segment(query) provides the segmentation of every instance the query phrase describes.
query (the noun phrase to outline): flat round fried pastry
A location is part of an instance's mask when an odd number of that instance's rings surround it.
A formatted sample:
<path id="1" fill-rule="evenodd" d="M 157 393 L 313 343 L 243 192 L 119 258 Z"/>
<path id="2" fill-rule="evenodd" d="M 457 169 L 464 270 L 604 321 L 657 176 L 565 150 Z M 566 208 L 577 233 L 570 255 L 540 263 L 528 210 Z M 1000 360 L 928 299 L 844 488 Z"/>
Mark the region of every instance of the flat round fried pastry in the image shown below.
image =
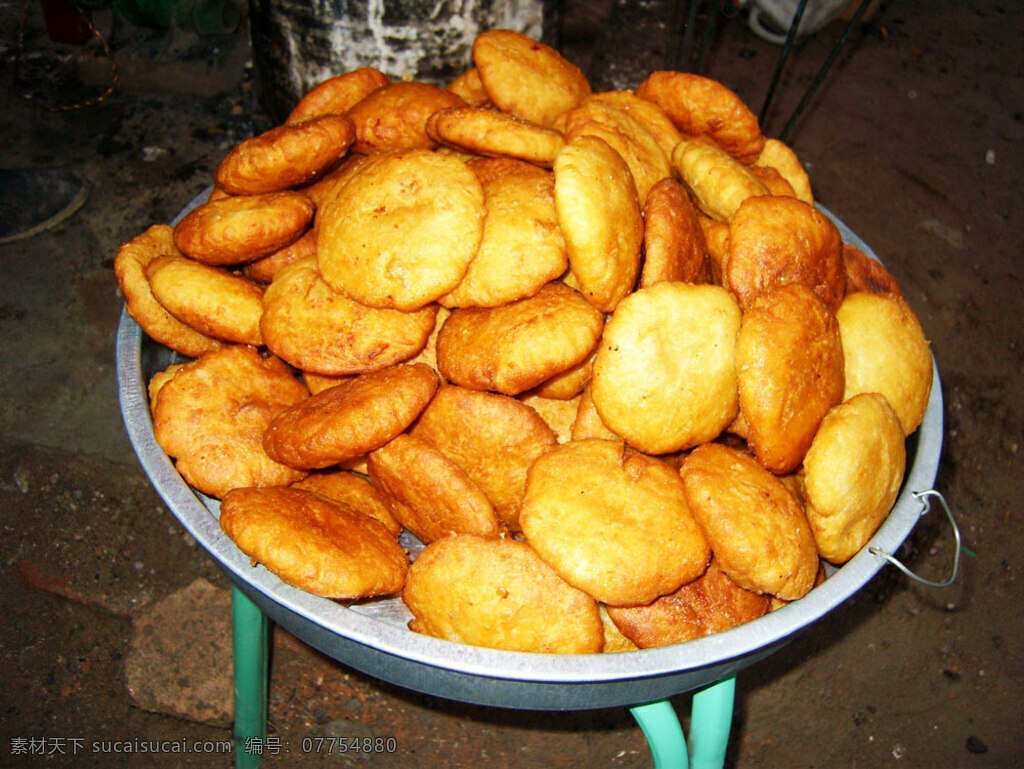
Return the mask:
<path id="1" fill-rule="evenodd" d="M 933 377 L 933 364 L 929 343 L 916 315 L 903 298 L 894 294 L 858 292 L 846 296 L 837 313 L 845 360 L 845 401 L 862 392 L 876 392 L 884 395 L 899 417 L 905 436 L 913 433 L 921 423 L 930 397 Z"/>
<path id="2" fill-rule="evenodd" d="M 555 160 L 555 207 L 566 244 L 570 267 L 582 293 L 592 305 L 603 312 L 611 312 L 634 287 L 639 269 L 643 231 L 642 211 L 631 172 L 618 153 L 599 137 L 583 135 L 566 144 Z"/>
<path id="3" fill-rule="evenodd" d="M 234 195 L 248 195 L 280 191 L 308 182 L 328 169 L 345 154 L 355 139 L 355 129 L 351 120 L 342 115 L 323 115 L 298 122 L 277 126 L 259 135 L 236 144 L 222 160 L 215 173 L 215 180 L 218 187 Z"/>
<path id="4" fill-rule="evenodd" d="M 441 639 L 477 646 L 518 652 L 583 654 L 601 652 L 604 640 L 598 606 L 589 596 L 567 584 L 525 543 L 510 539 L 490 539 L 467 535 L 443 537 L 425 548 L 410 569 L 402 597 L 415 618 L 408 623 L 411 630 Z"/>
<path id="5" fill-rule="evenodd" d="M 903 430 L 895 412 L 884 397 L 877 393 L 862 393 L 833 408 L 825 417 L 808 452 L 800 475 L 808 520 L 822 558 L 834 564 L 844 564 L 865 545 L 887 516 L 896 500 L 905 473 L 906 453 Z"/>
<path id="6" fill-rule="evenodd" d="M 647 198 L 644 210 L 644 254 L 639 283 L 640 289 L 661 281 L 679 281 L 689 283 L 709 283 L 711 278 L 708 260 L 708 247 L 695 210 L 684 187 L 674 179 L 666 177 L 653 186 Z"/>
<path id="7" fill-rule="evenodd" d="M 172 379 L 174 375 L 184 364 L 173 364 L 161 371 L 157 371 L 150 379 L 147 385 L 147 394 L 149 402 L 151 417 L 154 411 L 159 392 L 166 383 Z"/>
<path id="8" fill-rule="evenodd" d="M 790 473 L 800 464 L 825 414 L 842 401 L 845 383 L 843 351 L 838 322 L 820 299 L 806 286 L 792 283 L 758 296 L 744 314 L 736 346 L 736 357 L 740 405 L 747 427 L 746 439 L 759 462 L 776 474 Z"/>
<path id="9" fill-rule="evenodd" d="M 625 299 L 608 321 L 595 358 L 591 385 L 593 402 L 604 424 L 636 449 L 653 455 L 678 451 L 712 440 L 732 422 L 738 411 L 738 398 L 735 347 L 741 321 L 740 308 L 726 290 L 718 286 L 663 282 L 638 290 Z"/>
<path id="10" fill-rule="evenodd" d="M 367 472 L 385 505 L 396 519 L 424 544 L 458 533 L 478 535 L 484 537 L 497 537 L 506 531 L 486 495 L 461 467 L 427 442 L 404 432 L 368 454 Z"/>
<path id="11" fill-rule="evenodd" d="M 620 440 L 622 439 L 605 425 L 593 404 L 592 391 L 592 386 L 588 383 L 579 398 L 576 414 L 571 429 L 570 436 L 572 440 L 581 440 L 589 438 L 598 438 L 612 440 Z"/>
<path id="12" fill-rule="evenodd" d="M 438 143 L 454 147 L 475 154 L 491 157 L 512 157 L 550 168 L 564 143 L 564 138 L 560 132 L 546 126 L 539 125 L 493 109 L 467 106 L 440 109 L 428 118 L 426 125 L 427 133 Z"/>
<path id="13" fill-rule="evenodd" d="M 637 645 L 623 634 L 610 618 L 607 607 L 599 603 L 599 608 L 601 617 L 604 635 L 604 642 L 603 653 L 609 653 L 635 651 L 639 649 Z"/>
<path id="14" fill-rule="evenodd" d="M 482 32 L 475 38 L 473 46 L 473 60 L 485 89 L 493 103 L 502 111 L 535 123 L 551 126 L 560 115 L 575 106 L 592 91 L 583 72 L 554 49 L 523 34 L 508 29 L 496 29 Z"/>
<path id="15" fill-rule="evenodd" d="M 799 283 L 812 289 L 832 312 L 836 311 L 845 294 L 845 272 L 840 234 L 835 224 L 817 209 L 795 198 L 770 196 L 748 198 L 739 207 L 729 226 L 728 254 L 725 270 L 726 284 L 745 310 L 758 295 L 782 285 Z"/>
<path id="16" fill-rule="evenodd" d="M 870 257 L 853 244 L 843 243 L 843 260 L 846 278 L 846 294 L 860 291 L 872 293 L 887 293 L 902 296 L 902 292 L 896 279 L 879 261 Z"/>
<path id="17" fill-rule="evenodd" d="M 670 594 L 660 597 L 650 604 L 632 607 L 611 607 L 607 609 L 609 616 L 620 632 L 640 648 L 654 648 L 689 641 L 733 628 L 762 616 L 770 611 L 771 599 L 767 596 L 741 588 L 721 571 L 713 557 L 704 574 Z"/>
<path id="18" fill-rule="evenodd" d="M 577 292 L 560 282 L 546 284 L 534 297 L 493 308 L 471 308 L 454 310 L 441 327 L 437 341 L 437 364 L 442 375 L 450 382 L 478 390 L 490 390 L 508 395 L 515 395 L 526 391 L 585 360 L 595 348 L 603 327 L 604 317 Z"/>
<path id="19" fill-rule="evenodd" d="M 349 109 L 347 116 L 355 125 L 355 140 L 352 146 L 354 152 L 368 155 L 389 151 L 432 148 L 437 144 L 426 132 L 426 123 L 431 114 L 441 109 L 464 105 L 462 99 L 453 92 L 428 83 L 408 81 L 395 81 L 370 93 Z"/>
<path id="20" fill-rule="evenodd" d="M 729 226 L 725 224 L 698 213 L 698 220 L 704 235 L 708 250 L 709 264 L 713 282 L 722 286 L 725 273 L 728 251 Z"/>
<path id="21" fill-rule="evenodd" d="M 129 314 L 149 337 L 161 344 L 188 357 L 197 357 L 220 346 L 220 342 L 198 331 L 174 317 L 153 295 L 146 273 L 146 267 L 155 259 L 163 255 L 182 256 L 173 241 L 173 231 L 169 225 L 154 225 L 120 246 L 114 259 L 114 271 Z"/>
<path id="22" fill-rule="evenodd" d="M 554 180 L 551 173 L 519 160 L 483 158 L 469 162 L 469 166 L 479 178 L 484 194 L 486 213 L 481 243 L 462 280 L 453 290 L 437 300 L 445 307 L 493 307 L 535 295 L 545 284 L 563 274 L 568 264 L 564 239 L 558 224 L 554 203 Z"/>
<path id="23" fill-rule="evenodd" d="M 627 90 L 619 90 L 594 93 L 590 98 L 612 104 L 624 110 L 648 130 L 661 148 L 666 158 L 670 158 L 672 151 L 681 140 L 685 138 L 662 108 L 650 100 L 639 97 L 634 92 Z"/>
<path id="24" fill-rule="evenodd" d="M 790 185 L 796 197 L 809 205 L 814 205 L 814 197 L 809 177 L 807 173 L 796 154 L 788 145 L 775 138 L 766 138 L 761 152 L 754 164 L 755 166 L 768 167 L 775 169 Z"/>
<path id="25" fill-rule="evenodd" d="M 671 71 L 657 71 L 650 74 L 636 89 L 637 95 L 658 104 L 684 134 L 696 137 L 707 137 L 730 155 L 747 164 L 754 162 L 762 151 L 765 141 L 760 129 L 757 118 L 734 92 L 718 81 L 691 73 Z"/>
<path id="26" fill-rule="evenodd" d="M 486 90 L 480 77 L 479 72 L 475 67 L 471 67 L 453 79 L 446 88 L 457 95 L 468 105 L 476 107 L 486 106 L 490 104 L 490 97 Z"/>
<path id="27" fill-rule="evenodd" d="M 408 556 L 390 532 L 376 520 L 343 504 L 315 493 L 289 488 L 237 488 L 227 493 L 220 505 L 220 527 L 244 553 L 289 584 L 316 595 L 347 601 L 397 593 L 403 588 L 409 563 Z"/>
<path id="28" fill-rule="evenodd" d="M 297 191 L 283 191 L 254 195 L 243 195 L 211 200 L 199 206 L 186 215 L 174 228 L 174 243 L 184 254 L 199 261 L 216 266 L 237 265 L 264 257 L 292 243 L 304 234 L 313 220 L 315 206 L 309 197 Z"/>
<path id="29" fill-rule="evenodd" d="M 352 472 L 341 470 L 312 472 L 305 478 L 295 483 L 291 484 L 290 488 L 316 493 L 341 503 L 378 521 L 397 538 L 403 528 L 392 515 L 371 483 L 363 477 Z"/>
<path id="30" fill-rule="evenodd" d="M 594 354 L 592 353 L 587 359 L 567 370 L 550 378 L 528 392 L 541 397 L 559 400 L 572 400 L 581 394 L 591 379 Z"/>
<path id="31" fill-rule="evenodd" d="M 459 465 L 487 496 L 499 517 L 513 530 L 518 530 L 519 509 L 524 492 L 527 472 L 534 459 L 557 443 L 555 433 L 533 409 L 510 396 L 472 390 L 452 385 L 443 385 L 411 428 L 409 434 L 426 442 Z"/>
<path id="32" fill-rule="evenodd" d="M 338 165 L 325 175 L 306 185 L 301 186 L 298 190 L 312 199 L 318 212 L 324 208 L 327 203 L 342 186 L 359 171 L 369 156 L 365 155 L 349 153 Z M 317 225 L 318 219 L 314 221 L 314 232 Z"/>
<path id="33" fill-rule="evenodd" d="M 747 198 L 769 194 L 767 187 L 750 169 L 717 147 L 697 139 L 682 140 L 673 151 L 671 159 L 674 167 L 693 194 L 701 210 L 713 219 L 728 223 L 733 218 L 740 206 Z"/>
<path id="34" fill-rule="evenodd" d="M 336 376 L 380 370 L 412 358 L 423 349 L 434 326 L 437 306 L 431 305 L 412 312 L 367 307 L 331 289 L 321 278 L 314 257 L 309 257 L 282 270 L 267 289 L 263 297 L 262 335 L 268 348 L 287 362 L 303 371 Z"/>
<path id="35" fill-rule="evenodd" d="M 275 416 L 263 434 L 263 447 L 272 458 L 291 467 L 310 469 L 326 468 L 358 457 L 383 445 L 405 430 L 426 406 L 438 386 L 437 374 L 423 363 L 397 366 L 357 376 L 299 402 Z"/>
<path id="36" fill-rule="evenodd" d="M 316 230 L 312 226 L 298 240 L 271 254 L 258 260 L 244 265 L 241 273 L 246 277 L 259 283 L 268 284 L 272 282 L 275 276 L 280 270 L 289 265 L 308 257 L 316 257 Z"/>
<path id="37" fill-rule="evenodd" d="M 742 588 L 792 601 L 801 597 L 813 586 L 819 564 L 817 548 L 802 504 L 777 477 L 764 468 L 749 453 L 717 443 L 708 443 L 696 448 L 686 457 L 680 471 L 691 510 L 708 540 L 722 571 Z"/>
<path id="38" fill-rule="evenodd" d="M 302 372 L 302 378 L 311 394 L 316 394 L 330 388 L 342 383 L 342 382 L 353 378 L 358 375 L 342 375 L 334 376 L 317 374 L 310 372 Z"/>
<path id="39" fill-rule="evenodd" d="M 230 342 L 260 346 L 263 342 L 259 323 L 263 312 L 263 288 L 253 281 L 233 274 L 224 269 L 210 266 L 185 257 L 167 254 L 153 259 L 147 267 L 146 272 L 153 295 L 175 317 L 206 335 Z"/>
<path id="40" fill-rule="evenodd" d="M 537 458 L 529 471 L 520 521 L 528 543 L 568 582 L 608 606 L 641 605 L 673 591 L 702 574 L 710 558 L 708 543 L 690 512 L 679 473 L 659 460 L 627 450 L 621 442 L 590 439 L 562 444 Z"/>
<path id="41" fill-rule="evenodd" d="M 306 472 L 274 461 L 262 448 L 263 431 L 278 414 L 308 397 L 307 389 L 278 358 L 261 356 L 253 347 L 234 345 L 220 348 L 184 365 L 160 389 L 152 417 L 155 440 L 174 461 L 176 469 L 189 484 L 209 496 L 221 498 L 229 489 L 243 487 L 285 486 L 304 477 Z"/>
<path id="42" fill-rule="evenodd" d="M 782 196 L 796 197 L 796 194 L 791 184 L 783 177 L 779 171 L 772 167 L 754 164 L 749 167 L 752 172 L 761 180 L 771 195 Z"/>
<path id="43" fill-rule="evenodd" d="M 581 396 L 568 400 L 557 399 L 545 397 L 529 392 L 518 395 L 517 399 L 535 411 L 554 432 L 559 443 L 568 442 L 571 438 L 572 427 L 578 411 Z"/>
<path id="44" fill-rule="evenodd" d="M 386 75 L 373 67 L 362 67 L 324 80 L 311 89 L 298 101 L 285 121 L 290 124 L 298 122 L 322 115 L 344 115 L 353 106 L 370 93 L 389 84 L 392 80 Z"/>
<path id="45" fill-rule="evenodd" d="M 318 213 L 318 266 L 328 286 L 367 306 L 411 311 L 419 309 L 454 289 L 462 280 L 481 243 L 486 213 L 483 189 L 475 174 L 461 159 L 422 149 L 373 156 L 343 185 Z"/>

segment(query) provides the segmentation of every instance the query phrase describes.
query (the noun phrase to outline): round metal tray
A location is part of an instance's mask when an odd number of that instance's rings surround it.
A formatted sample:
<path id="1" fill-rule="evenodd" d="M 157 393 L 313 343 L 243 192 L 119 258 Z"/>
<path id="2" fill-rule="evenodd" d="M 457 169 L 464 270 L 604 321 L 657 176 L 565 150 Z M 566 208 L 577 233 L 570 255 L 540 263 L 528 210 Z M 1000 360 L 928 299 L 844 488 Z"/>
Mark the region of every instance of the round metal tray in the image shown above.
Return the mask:
<path id="1" fill-rule="evenodd" d="M 276 623 L 319 650 L 349 666 L 377 678 L 416 691 L 473 704 L 533 710 L 579 710 L 638 705 L 699 688 L 733 674 L 775 652 L 793 636 L 850 598 L 887 563 L 882 553 L 895 553 L 927 508 L 914 494 L 931 489 L 937 472 L 943 436 L 942 395 L 937 367 L 926 412 L 919 430 L 908 438 L 906 478 L 893 510 L 867 546 L 803 598 L 754 621 L 705 638 L 661 648 L 598 655 L 553 655 L 503 651 L 463 645 L 413 633 L 404 624 L 410 616 L 399 598 L 368 601 L 347 607 L 289 586 L 260 565 L 255 566 L 219 528 L 217 501 L 196 493 L 176 471 L 170 459 L 154 439 L 146 389 L 150 375 L 179 359 L 173 352 L 147 338 L 127 312 L 122 313 L 116 345 L 120 403 L 128 436 L 153 486 L 183 526 L 224 570 L 230 579 Z M 869 247 L 832 214 L 822 209 L 838 225 L 844 240 L 875 256 Z M 404 535 L 403 543 L 416 555 L 418 543 Z"/>

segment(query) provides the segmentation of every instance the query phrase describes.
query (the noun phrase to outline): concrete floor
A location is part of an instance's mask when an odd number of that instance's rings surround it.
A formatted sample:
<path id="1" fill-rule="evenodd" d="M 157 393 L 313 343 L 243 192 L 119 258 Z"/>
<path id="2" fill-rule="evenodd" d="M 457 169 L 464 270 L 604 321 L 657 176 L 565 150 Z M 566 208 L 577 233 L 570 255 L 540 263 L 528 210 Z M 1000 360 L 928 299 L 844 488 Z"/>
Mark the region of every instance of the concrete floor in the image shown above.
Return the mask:
<path id="1" fill-rule="evenodd" d="M 75 214 L 38 235 L 0 245 L 0 510 L 3 710 L 0 766 L 228 767 L 233 759 L 208 753 L 115 755 L 115 741 L 171 740 L 173 745 L 230 740 L 226 580 L 153 492 L 126 439 L 116 398 L 114 336 L 121 306 L 111 266 L 117 246 L 153 223 L 168 221 L 202 189 L 230 145 L 270 125 L 255 95 L 245 32 L 215 38 L 115 24 L 102 9 L 96 16 L 121 64 L 118 86 L 101 101 L 108 65 L 95 44 L 80 49 L 49 42 L 34 3 L 18 45 L 22 2 L 0 0 L 5 85 L 0 91 L 0 168 L 63 168 L 83 181 L 89 196 Z M 818 199 L 869 243 L 896 276 L 929 337 L 941 373 L 945 408 L 943 455 L 935 487 L 950 501 L 964 535 L 965 554 L 958 582 L 944 591 L 923 587 L 887 567 L 863 590 L 768 659 L 740 673 L 729 767 L 981 767 L 1007 769 L 1024 765 L 1021 581 L 1024 342 L 1021 332 L 1022 185 L 1024 7 L 1008 2 L 908 2 L 888 3 L 853 36 L 789 138 L 809 169 Z M 322 765 L 477 767 L 651 766 L 644 737 L 625 709 L 562 713 L 507 711 L 450 703 L 380 683 L 324 658 L 284 632 L 276 632 L 269 702 L 271 734 L 292 748 L 264 758 L 267 767 Z M 563 48 L 601 89 L 631 87 L 664 62 L 666 43 L 662 2 L 579 3 L 564 4 Z M 780 50 L 754 37 L 739 21 L 723 22 L 702 67 L 760 110 Z M 778 136 L 843 28 L 838 23 L 796 47 L 763 127 Z M 942 515 L 928 515 L 916 527 L 899 555 L 921 573 L 938 579 L 953 560 L 952 534 Z M 395 753 L 346 756 L 302 749 L 303 739 L 333 735 L 395 739 Z M 169 650 L 174 661 L 159 679 L 139 656 Z M 672 699 L 685 721 L 688 696 Z"/>

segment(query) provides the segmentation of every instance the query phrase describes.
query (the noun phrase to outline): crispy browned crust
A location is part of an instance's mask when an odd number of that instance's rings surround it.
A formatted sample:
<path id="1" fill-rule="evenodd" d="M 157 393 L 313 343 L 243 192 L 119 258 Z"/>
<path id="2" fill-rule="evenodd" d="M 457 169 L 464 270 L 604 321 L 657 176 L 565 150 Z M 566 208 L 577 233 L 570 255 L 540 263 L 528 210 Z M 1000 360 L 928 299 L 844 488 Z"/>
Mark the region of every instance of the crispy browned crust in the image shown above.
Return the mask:
<path id="1" fill-rule="evenodd" d="M 688 283 L 711 283 L 711 274 L 708 259 L 708 246 L 695 209 L 685 188 L 675 179 L 665 178 L 655 184 L 648 195 L 644 211 L 644 257 L 638 286 L 642 288 L 660 281 L 680 281 Z"/>
<path id="2" fill-rule="evenodd" d="M 373 67 L 362 67 L 324 80 L 308 91 L 296 104 L 286 119 L 286 123 L 296 123 L 310 118 L 328 114 L 343 115 L 354 105 L 372 92 L 389 84 L 392 80 L 386 75 Z"/>
<path id="3" fill-rule="evenodd" d="M 365 154 L 414 149 L 430 149 L 437 145 L 427 132 L 426 121 L 434 112 L 445 108 L 465 105 L 463 100 L 453 92 L 427 83 L 395 81 L 368 94 L 348 110 L 347 116 L 355 125 L 355 141 L 352 147 L 354 152 Z"/>

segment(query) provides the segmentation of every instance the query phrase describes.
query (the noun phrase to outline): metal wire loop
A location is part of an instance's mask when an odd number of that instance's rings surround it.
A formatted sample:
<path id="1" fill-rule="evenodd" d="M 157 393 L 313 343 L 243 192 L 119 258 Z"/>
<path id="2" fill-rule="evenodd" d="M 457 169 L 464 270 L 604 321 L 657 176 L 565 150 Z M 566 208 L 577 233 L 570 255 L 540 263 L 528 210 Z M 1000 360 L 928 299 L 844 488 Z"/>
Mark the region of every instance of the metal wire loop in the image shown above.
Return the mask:
<path id="1" fill-rule="evenodd" d="M 923 508 L 920 515 L 925 515 L 931 510 L 931 498 L 936 498 L 944 509 L 954 531 L 955 547 L 954 561 L 951 575 L 947 580 L 940 582 L 924 579 L 912 571 L 899 560 L 892 555 L 876 547 L 870 547 L 868 551 L 874 555 L 882 557 L 909 577 L 920 583 L 930 587 L 943 588 L 951 586 L 955 581 L 958 574 L 962 545 L 961 532 L 947 502 L 940 492 L 933 490 L 913 492 L 913 496 L 922 502 Z"/>

